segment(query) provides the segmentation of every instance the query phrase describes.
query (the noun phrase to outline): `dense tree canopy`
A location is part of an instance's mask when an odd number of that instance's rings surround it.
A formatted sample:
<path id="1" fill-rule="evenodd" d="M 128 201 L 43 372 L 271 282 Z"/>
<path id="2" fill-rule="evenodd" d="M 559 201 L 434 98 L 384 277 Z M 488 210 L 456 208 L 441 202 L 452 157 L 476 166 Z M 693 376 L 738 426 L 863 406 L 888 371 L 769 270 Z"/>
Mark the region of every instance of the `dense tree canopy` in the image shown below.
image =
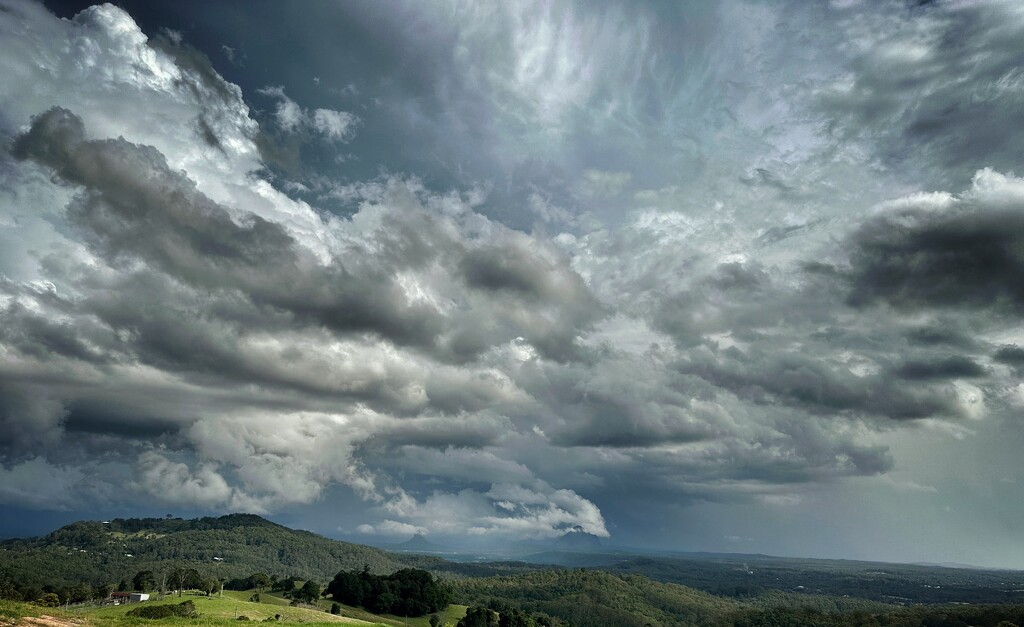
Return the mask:
<path id="1" fill-rule="evenodd" d="M 325 592 L 341 603 L 363 607 L 373 612 L 407 616 L 421 616 L 444 609 L 452 601 L 452 594 L 449 588 L 434 578 L 429 572 L 416 569 L 403 569 L 386 576 L 373 575 L 365 568 L 361 571 L 340 571 L 329 584 Z"/>
<path id="2" fill-rule="evenodd" d="M 499 621 L 498 614 L 491 610 L 485 607 L 474 606 L 467 609 L 466 616 L 458 622 L 457 627 L 499 627 Z"/>
<path id="3" fill-rule="evenodd" d="M 308 532 L 289 529 L 256 516 L 229 515 L 217 518 L 183 519 L 115 519 L 107 522 L 87 521 L 73 523 L 39 538 L 3 540 L 0 544 L 0 570 L 21 585 L 46 585 L 69 586 L 84 582 L 93 585 L 118 582 L 124 578 L 130 588 L 132 575 L 141 570 L 153 571 L 159 583 L 161 574 L 175 567 L 192 568 L 207 576 L 215 574 L 226 579 L 245 578 L 254 573 L 283 576 L 293 574 L 302 579 L 328 580 L 340 569 L 358 568 L 367 563 L 372 573 L 385 574 L 406 567 L 432 568 L 447 563 L 439 558 L 391 555 L 380 549 L 333 540 Z M 181 584 L 168 577 L 167 584 L 176 588 Z"/>

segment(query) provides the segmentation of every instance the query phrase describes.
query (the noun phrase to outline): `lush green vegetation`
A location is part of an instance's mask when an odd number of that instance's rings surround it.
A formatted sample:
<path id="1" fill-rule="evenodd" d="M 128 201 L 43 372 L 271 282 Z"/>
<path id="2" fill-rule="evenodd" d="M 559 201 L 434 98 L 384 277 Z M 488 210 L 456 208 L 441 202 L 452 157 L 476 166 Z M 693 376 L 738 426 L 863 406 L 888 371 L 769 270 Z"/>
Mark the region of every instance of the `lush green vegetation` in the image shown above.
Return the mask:
<path id="1" fill-rule="evenodd" d="M 652 625 L 703 624 L 737 608 L 734 603 L 705 593 L 680 586 L 655 582 L 639 576 L 616 576 L 605 572 L 590 570 L 560 570 L 505 577 L 460 580 L 454 583 L 457 599 L 467 604 L 479 606 L 503 602 L 531 613 L 558 618 L 575 625 L 619 625 L 623 627 Z"/>
<path id="2" fill-rule="evenodd" d="M 256 622 L 271 622 L 282 626 L 300 624 L 304 627 L 328 626 L 336 627 L 340 624 L 395 627 L 401 624 L 388 621 L 361 620 L 343 616 L 336 616 L 319 609 L 250 603 L 229 597 L 212 597 L 200 596 L 192 598 L 197 616 L 190 618 L 179 616 L 172 616 L 157 618 L 145 618 L 138 616 L 138 611 L 148 608 L 145 613 L 163 613 L 162 607 L 180 607 L 180 600 L 176 597 L 158 601 L 149 601 L 138 604 L 115 606 L 86 606 L 65 610 L 61 608 L 52 609 L 19 602 L 0 601 L 0 625 L 5 618 L 16 619 L 23 617 L 47 615 L 66 622 L 69 627 L 85 625 L 92 627 L 148 627 L 171 626 L 182 627 L 189 625 L 238 626 L 241 617 Z"/>
<path id="3" fill-rule="evenodd" d="M 771 610 L 750 610 L 733 613 L 710 625 L 717 627 L 1014 627 L 1024 623 L 1024 607 L 1003 605 L 1005 606 L 952 606 L 903 608 L 884 613 L 875 614 L 860 612 L 840 614 L 826 613 L 795 608 L 779 608 Z"/>
<path id="4" fill-rule="evenodd" d="M 365 569 L 339 572 L 328 585 L 323 594 L 329 594 L 337 601 L 344 604 L 363 607 L 376 613 L 404 616 L 421 616 L 443 610 L 452 600 L 452 591 L 426 571 L 415 569 L 403 569 L 386 576 L 378 576 Z"/>
<path id="5" fill-rule="evenodd" d="M 150 570 L 155 580 L 151 584 L 158 588 L 164 576 L 173 568 L 192 568 L 205 578 L 230 580 L 261 572 L 285 577 L 291 575 L 304 579 L 328 580 L 340 570 L 367 567 L 375 574 L 388 574 L 402 568 L 444 562 L 440 559 L 417 557 L 412 564 L 376 548 L 331 540 L 308 532 L 292 530 L 256 516 L 238 514 L 218 518 L 182 519 L 115 519 L 106 524 L 93 521 L 73 523 L 41 538 L 0 542 L 0 580 L 5 575 L 21 586 L 52 586 L 59 588 L 82 585 L 95 586 L 118 583 L 126 579 L 129 588 L 136 573 Z"/>
<path id="6" fill-rule="evenodd" d="M 150 619 L 159 619 L 175 617 L 192 618 L 198 618 L 199 614 L 196 610 L 195 604 L 191 599 L 177 604 L 163 604 L 159 605 L 143 604 L 127 612 L 126 616 L 136 617 Z"/>
<path id="7" fill-rule="evenodd" d="M 291 530 L 255 516 L 237 515 L 218 518 L 122 520 L 72 524 L 42 538 L 4 542 L 0 549 L 0 600 L 0 624 L 39 614 L 85 619 L 89 625 L 143 625 L 236 624 L 240 615 L 250 620 L 334 624 L 341 622 L 420 627 L 578 627 L 612 625 L 650 627 L 685 625 L 763 627 L 807 625 L 826 627 L 1005 627 L 1024 624 L 1024 573 L 1005 571 L 988 571 L 826 560 L 794 560 L 761 556 L 640 557 L 618 554 L 575 554 L 565 559 L 591 568 L 564 568 L 516 562 L 460 564 L 429 556 L 400 555 Z M 107 597 L 113 589 L 180 592 L 135 606 L 97 607 L 87 602 Z M 332 578 L 326 589 L 317 584 Z"/>
<path id="8" fill-rule="evenodd" d="M 702 559 L 691 558 L 647 557 L 631 559 L 601 567 L 618 574 L 639 574 L 662 582 L 675 583 L 703 590 L 717 595 L 744 598 L 759 596 L 770 590 L 798 591 L 804 594 L 848 596 L 890 603 L 1024 603 L 1024 573 L 1020 572 L 936 567 L 904 564 L 887 564 L 838 560 L 807 560 L 750 556 L 716 556 Z"/>
<path id="9" fill-rule="evenodd" d="M 659 583 L 638 575 L 615 575 L 600 571 L 580 569 L 542 572 L 518 576 L 456 581 L 456 598 L 478 607 L 500 610 L 493 619 L 500 621 L 502 607 L 515 607 L 527 612 L 537 626 L 541 617 L 549 617 L 570 625 L 672 626 L 679 625 L 702 625 L 712 627 L 883 627 L 994 627 L 1004 621 L 1024 626 L 1024 605 L 956 605 L 904 607 L 858 599 L 771 591 L 741 600 L 719 597 L 674 584 Z M 478 620 L 472 624 L 488 624 Z"/>
<path id="10" fill-rule="evenodd" d="M 376 548 L 332 540 L 312 533 L 289 529 L 253 515 L 234 514 L 217 518 L 114 519 L 108 522 L 86 521 L 70 524 L 43 537 L 0 541 L 0 598 L 14 598 L 35 601 L 44 591 L 57 593 L 61 601 L 74 603 L 107 596 L 110 588 L 149 590 L 211 588 L 223 582 L 228 589 L 262 588 L 247 580 L 255 573 L 262 573 L 276 582 L 286 579 L 328 581 L 339 571 L 368 567 L 372 574 L 386 575 L 404 568 L 419 568 L 447 578 L 469 576 L 478 577 L 534 571 L 545 567 L 512 561 L 490 564 L 461 564 L 436 557 L 410 554 L 392 554 Z M 16 586 L 20 594 L 5 593 L 5 587 Z"/>

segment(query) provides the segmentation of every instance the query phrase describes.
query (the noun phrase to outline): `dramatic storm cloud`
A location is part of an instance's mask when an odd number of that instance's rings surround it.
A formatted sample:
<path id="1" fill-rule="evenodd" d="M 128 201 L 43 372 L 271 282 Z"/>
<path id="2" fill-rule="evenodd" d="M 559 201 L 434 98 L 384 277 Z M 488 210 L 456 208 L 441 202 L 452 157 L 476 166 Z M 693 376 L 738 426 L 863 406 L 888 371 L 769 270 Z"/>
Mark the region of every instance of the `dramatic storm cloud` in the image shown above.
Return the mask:
<path id="1" fill-rule="evenodd" d="M 578 528 L 622 545 L 1024 566 L 1019 547 L 1024 395 L 1024 160 L 1024 12 L 1015 2 L 646 4 L 422 2 L 287 5 L 229 2 L 167 10 L 143 2 L 112 5 L 0 0 L 0 509 L 25 521 L 120 514 L 250 511 L 358 541 L 423 533 L 450 541 L 498 542 L 553 537 Z"/>

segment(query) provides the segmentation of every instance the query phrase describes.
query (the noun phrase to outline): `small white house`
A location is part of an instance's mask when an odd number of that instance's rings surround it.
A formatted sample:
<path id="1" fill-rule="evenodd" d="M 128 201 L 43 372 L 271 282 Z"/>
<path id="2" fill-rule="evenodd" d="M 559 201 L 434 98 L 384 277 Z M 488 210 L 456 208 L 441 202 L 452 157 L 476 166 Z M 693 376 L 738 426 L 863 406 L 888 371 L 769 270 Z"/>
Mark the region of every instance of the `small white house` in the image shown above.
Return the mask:
<path id="1" fill-rule="evenodd" d="M 110 597 L 115 605 L 131 603 L 136 603 L 149 600 L 151 596 L 147 593 L 135 592 L 120 592 L 116 591 L 111 593 Z"/>

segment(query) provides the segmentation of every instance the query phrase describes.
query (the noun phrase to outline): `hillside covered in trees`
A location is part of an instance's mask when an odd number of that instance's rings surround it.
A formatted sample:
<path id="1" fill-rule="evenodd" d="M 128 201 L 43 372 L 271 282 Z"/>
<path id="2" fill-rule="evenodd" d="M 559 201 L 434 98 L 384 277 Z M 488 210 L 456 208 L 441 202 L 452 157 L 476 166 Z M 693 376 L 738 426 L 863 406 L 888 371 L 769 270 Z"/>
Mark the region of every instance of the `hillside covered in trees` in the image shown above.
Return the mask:
<path id="1" fill-rule="evenodd" d="M 540 572 L 513 576 L 453 581 L 456 601 L 473 606 L 467 617 L 482 616 L 472 608 L 488 608 L 499 610 L 494 620 L 500 619 L 502 609 L 514 608 L 525 612 L 529 617 L 518 625 L 561 624 L 583 626 L 658 627 L 681 626 L 738 627 L 1012 627 L 1024 624 L 1024 604 L 988 605 L 933 605 L 899 606 L 837 596 L 795 594 L 772 591 L 743 600 L 720 597 L 679 585 L 662 583 L 637 575 L 617 575 L 597 570 L 578 569 Z M 490 625 L 485 620 L 466 625 Z"/>
<path id="2" fill-rule="evenodd" d="M 406 567 L 427 567 L 442 560 L 413 556 L 405 559 L 371 547 L 332 540 L 309 532 L 290 529 L 254 515 L 234 514 L 217 518 L 181 519 L 116 519 L 108 522 L 86 521 L 73 523 L 40 538 L 8 540 L 0 544 L 0 572 L 20 583 L 34 586 L 116 583 L 141 571 L 159 571 L 186 566 L 198 570 L 202 575 L 225 579 L 245 577 L 257 572 L 327 581 L 339 571 L 367 567 L 375 574 L 387 574 Z"/>

